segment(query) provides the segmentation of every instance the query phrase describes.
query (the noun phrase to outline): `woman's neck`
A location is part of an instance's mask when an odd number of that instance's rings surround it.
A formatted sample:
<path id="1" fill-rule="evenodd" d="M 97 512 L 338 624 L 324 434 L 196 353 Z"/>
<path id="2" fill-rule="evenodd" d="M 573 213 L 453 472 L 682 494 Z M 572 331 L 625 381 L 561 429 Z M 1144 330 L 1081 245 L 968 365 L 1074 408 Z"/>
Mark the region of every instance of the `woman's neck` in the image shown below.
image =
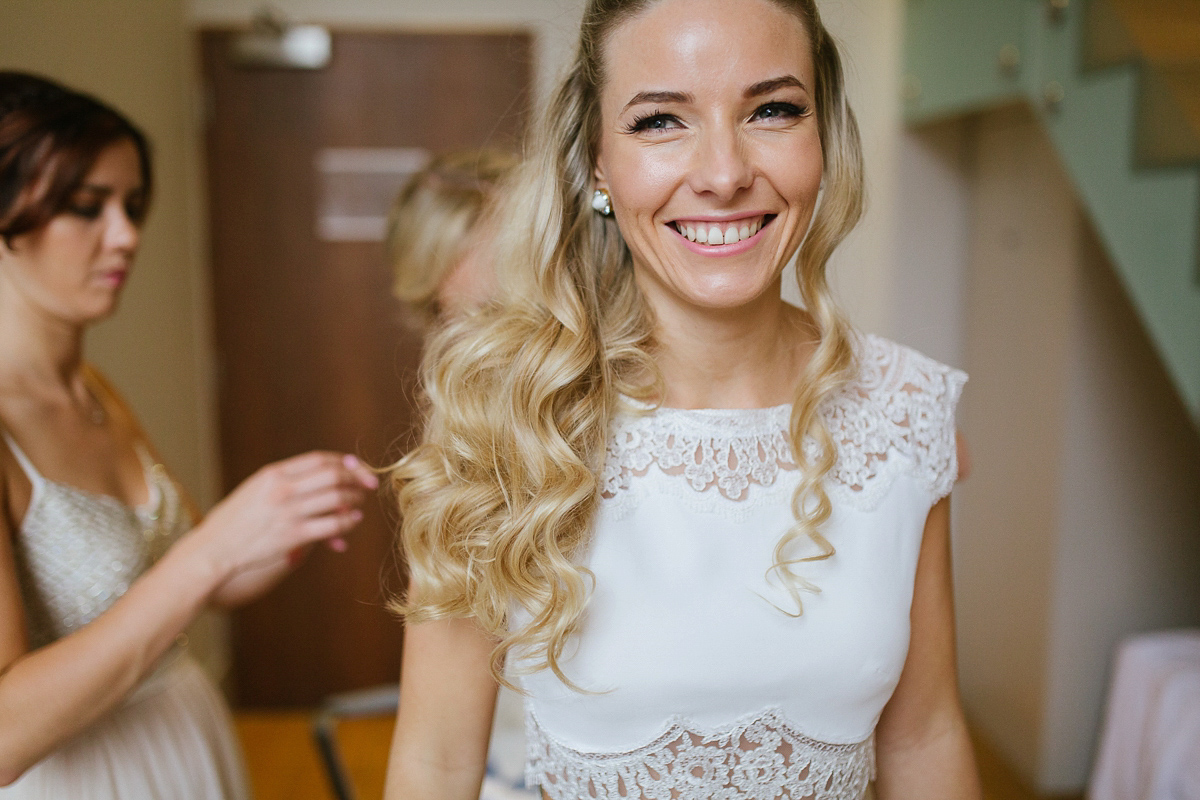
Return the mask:
<path id="1" fill-rule="evenodd" d="M 33 305 L 11 288 L 0 285 L 0 384 L 10 387 L 45 391 L 73 387 L 79 380 L 82 372 L 84 326 L 58 318 Z"/>
<path id="2" fill-rule="evenodd" d="M 792 402 L 797 380 L 816 344 L 817 337 L 807 313 L 776 297 L 765 298 L 751 307 L 734 310 L 708 310 L 671 304 L 664 308 L 656 307 L 655 358 L 666 384 L 665 406 L 680 408 L 761 408 Z"/>

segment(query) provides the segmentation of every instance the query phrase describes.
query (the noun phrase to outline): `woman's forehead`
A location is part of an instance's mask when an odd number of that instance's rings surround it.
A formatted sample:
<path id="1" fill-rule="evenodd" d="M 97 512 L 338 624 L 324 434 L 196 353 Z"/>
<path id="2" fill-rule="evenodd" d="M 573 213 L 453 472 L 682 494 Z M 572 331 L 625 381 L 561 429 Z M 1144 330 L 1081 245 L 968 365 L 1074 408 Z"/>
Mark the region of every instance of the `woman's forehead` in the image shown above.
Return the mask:
<path id="1" fill-rule="evenodd" d="M 800 17 L 771 0 L 660 0 L 615 26 L 604 45 L 606 85 L 621 91 L 643 92 L 649 82 L 666 91 L 676 88 L 673 83 L 695 84 L 701 87 L 718 83 L 756 82 L 794 73 L 812 91 L 811 39 Z"/>

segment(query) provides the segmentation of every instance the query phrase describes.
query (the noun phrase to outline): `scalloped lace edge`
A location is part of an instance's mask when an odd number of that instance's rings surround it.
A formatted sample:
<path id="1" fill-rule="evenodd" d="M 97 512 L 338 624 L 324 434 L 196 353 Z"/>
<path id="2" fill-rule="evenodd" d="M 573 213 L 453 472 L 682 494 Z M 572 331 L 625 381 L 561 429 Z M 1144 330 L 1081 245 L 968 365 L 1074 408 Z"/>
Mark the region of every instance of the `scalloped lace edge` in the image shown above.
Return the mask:
<path id="1" fill-rule="evenodd" d="M 531 708 L 526 707 L 527 753 L 526 784 L 541 787 L 552 800 L 663 800 L 683 798 L 822 800 L 860 800 L 876 773 L 873 735 L 857 743 L 841 744 L 822 742 L 797 731 L 778 707 L 771 707 L 710 731 L 675 716 L 668 720 L 662 733 L 645 745 L 624 752 L 585 752 L 565 745 L 543 729 Z"/>

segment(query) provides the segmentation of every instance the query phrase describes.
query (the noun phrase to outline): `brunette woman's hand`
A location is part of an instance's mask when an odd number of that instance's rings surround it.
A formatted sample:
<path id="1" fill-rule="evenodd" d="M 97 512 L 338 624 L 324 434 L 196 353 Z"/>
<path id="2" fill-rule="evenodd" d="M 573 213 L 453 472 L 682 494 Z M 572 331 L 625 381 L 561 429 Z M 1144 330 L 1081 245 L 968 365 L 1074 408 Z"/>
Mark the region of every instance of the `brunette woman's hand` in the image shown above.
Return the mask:
<path id="1" fill-rule="evenodd" d="M 270 587 L 298 561 L 298 554 L 311 544 L 323 540 L 336 540 L 352 528 L 362 519 L 361 505 L 367 494 L 380 485 L 375 475 L 353 456 L 326 452 L 311 452 L 263 467 L 237 487 L 225 500 L 218 504 L 188 537 L 192 548 L 213 570 L 215 580 L 213 600 L 224 606 L 246 601 Z"/>

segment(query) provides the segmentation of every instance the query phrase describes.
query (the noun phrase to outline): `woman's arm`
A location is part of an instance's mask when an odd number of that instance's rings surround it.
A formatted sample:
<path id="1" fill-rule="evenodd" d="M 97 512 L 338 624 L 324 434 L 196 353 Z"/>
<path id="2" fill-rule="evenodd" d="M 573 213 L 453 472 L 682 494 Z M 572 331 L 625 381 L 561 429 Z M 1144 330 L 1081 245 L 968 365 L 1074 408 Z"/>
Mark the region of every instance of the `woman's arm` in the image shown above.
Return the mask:
<path id="1" fill-rule="evenodd" d="M 927 518 L 918 565 L 911 614 L 912 632 L 908 656 L 897 688 L 883 712 L 876 733 L 878 771 L 877 790 L 878 800 L 979 800 L 981 792 L 965 720 L 961 708 L 957 687 L 949 529 L 949 497 L 936 504 Z"/>
<path id="2" fill-rule="evenodd" d="M 180 540 L 158 563 L 142 575 L 109 610 L 76 632 L 48 646 L 29 652 L 16 573 L 11 514 L 0 517 L 0 786 L 12 783 L 28 768 L 119 704 L 149 671 L 218 590 L 239 575 L 269 565 L 297 547 L 342 534 L 359 521 L 360 513 L 354 509 L 373 477 L 362 466 L 352 469 L 341 455 L 314 452 L 263 468 L 217 506 L 204 522 Z"/>
<path id="3" fill-rule="evenodd" d="M 498 686 L 489 669 L 494 640 L 470 619 L 430 621 L 407 627 L 405 632 L 398 717 L 389 760 L 385 800 L 477 800 L 485 773 L 488 744 Z"/>

